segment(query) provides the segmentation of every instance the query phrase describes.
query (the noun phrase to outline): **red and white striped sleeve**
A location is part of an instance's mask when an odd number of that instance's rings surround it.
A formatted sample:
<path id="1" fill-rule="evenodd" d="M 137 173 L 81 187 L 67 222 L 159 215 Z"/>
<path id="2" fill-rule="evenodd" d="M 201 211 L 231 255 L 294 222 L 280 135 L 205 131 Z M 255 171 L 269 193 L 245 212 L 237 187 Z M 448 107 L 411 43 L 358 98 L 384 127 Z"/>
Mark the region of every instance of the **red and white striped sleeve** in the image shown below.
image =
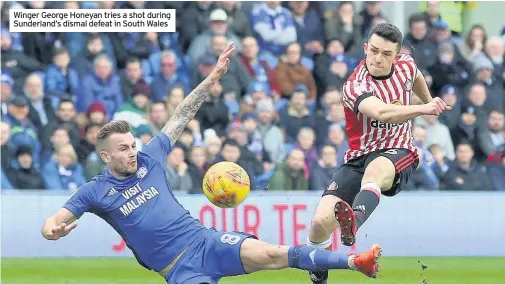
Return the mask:
<path id="1" fill-rule="evenodd" d="M 397 60 L 397 64 L 399 64 L 405 66 L 407 69 L 408 67 L 409 72 L 407 72 L 409 75 L 411 80 L 414 81 L 415 81 L 417 75 L 417 71 L 418 69 L 414 59 L 411 55 L 407 54 L 399 54 Z"/>
<path id="2" fill-rule="evenodd" d="M 351 80 L 347 80 L 343 87 L 343 102 L 344 106 L 356 113 L 359 113 L 358 107 L 360 102 L 369 96 L 373 96 L 373 92 L 370 84 L 365 81 Z"/>

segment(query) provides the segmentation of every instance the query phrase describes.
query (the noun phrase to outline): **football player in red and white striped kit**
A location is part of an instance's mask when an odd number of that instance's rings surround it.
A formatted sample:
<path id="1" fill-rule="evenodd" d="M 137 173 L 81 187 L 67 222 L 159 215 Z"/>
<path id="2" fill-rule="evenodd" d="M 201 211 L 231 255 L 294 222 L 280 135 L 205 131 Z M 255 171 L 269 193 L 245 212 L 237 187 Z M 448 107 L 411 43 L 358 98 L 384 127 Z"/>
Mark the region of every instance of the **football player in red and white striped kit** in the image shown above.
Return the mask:
<path id="1" fill-rule="evenodd" d="M 345 155 L 345 163 L 340 166 L 327 187 L 312 219 L 308 242 L 309 246 L 331 249 L 331 233 L 340 226 L 342 244 L 349 246 L 354 245 L 356 231 L 378 206 L 381 195 L 393 196 L 399 193 L 419 164 L 417 149 L 413 144 L 411 119 L 421 115 L 440 115 L 443 111 L 452 109 L 442 99 L 431 97 L 425 78 L 410 55 L 399 54 L 403 37 L 398 28 L 390 24 L 380 24 L 372 29 L 364 46 L 366 57 L 355 69 L 343 86 L 346 128 L 349 139 L 349 149 Z M 328 273 L 324 271 L 310 272 L 311 281 L 316 284 L 327 283 Z M 378 265 L 369 266 L 369 273 L 373 277 L 378 269 Z M 372 246 L 372 255 L 380 254 L 381 248 Z"/>

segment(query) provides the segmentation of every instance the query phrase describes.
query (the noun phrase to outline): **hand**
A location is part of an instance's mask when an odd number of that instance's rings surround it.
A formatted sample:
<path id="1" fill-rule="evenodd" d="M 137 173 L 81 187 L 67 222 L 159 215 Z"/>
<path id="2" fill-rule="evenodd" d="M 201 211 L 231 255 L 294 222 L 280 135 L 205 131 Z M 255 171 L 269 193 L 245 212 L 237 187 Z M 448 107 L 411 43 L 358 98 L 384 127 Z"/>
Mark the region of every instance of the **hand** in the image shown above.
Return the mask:
<path id="1" fill-rule="evenodd" d="M 424 105 L 425 109 L 423 113 L 423 114 L 439 116 L 443 111 L 452 109 L 452 107 L 446 104 L 443 100 L 438 97 L 437 97 L 433 99 L 428 103 Z"/>
<path id="2" fill-rule="evenodd" d="M 65 223 L 63 223 L 49 230 L 49 232 L 44 233 L 44 237 L 49 240 L 57 240 L 62 237 L 66 236 L 72 230 L 77 227 L 77 222 L 76 224 L 75 222 L 68 225 Z"/>
<path id="3" fill-rule="evenodd" d="M 158 41 L 158 34 L 155 32 L 149 32 L 145 33 L 145 38 L 146 38 L 152 42 L 152 43 L 156 44 Z"/>
<path id="4" fill-rule="evenodd" d="M 457 177 L 455 180 L 456 183 L 462 185 L 464 184 L 464 180 L 460 177 Z"/>
<path id="5" fill-rule="evenodd" d="M 230 63 L 230 58 L 233 53 L 234 53 L 235 49 L 235 43 L 233 42 L 229 44 L 221 54 L 218 59 L 218 61 L 216 65 L 210 75 L 214 81 L 216 81 L 220 79 L 224 74 L 226 74 L 228 67 Z"/>
<path id="6" fill-rule="evenodd" d="M 178 167 L 178 173 L 180 176 L 184 176 L 185 175 L 188 168 L 188 165 L 184 162 L 182 162 Z"/>

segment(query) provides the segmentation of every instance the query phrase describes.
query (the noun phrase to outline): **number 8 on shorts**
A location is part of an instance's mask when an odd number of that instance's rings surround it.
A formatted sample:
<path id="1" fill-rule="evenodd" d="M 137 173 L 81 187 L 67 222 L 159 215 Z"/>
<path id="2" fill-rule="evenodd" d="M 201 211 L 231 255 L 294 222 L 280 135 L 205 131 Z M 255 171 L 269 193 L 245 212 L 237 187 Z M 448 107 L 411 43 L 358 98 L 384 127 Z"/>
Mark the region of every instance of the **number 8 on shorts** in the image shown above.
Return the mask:
<path id="1" fill-rule="evenodd" d="M 241 239 L 241 237 L 237 235 L 231 234 L 223 234 L 221 237 L 221 242 L 227 244 L 234 245 L 238 243 Z"/>

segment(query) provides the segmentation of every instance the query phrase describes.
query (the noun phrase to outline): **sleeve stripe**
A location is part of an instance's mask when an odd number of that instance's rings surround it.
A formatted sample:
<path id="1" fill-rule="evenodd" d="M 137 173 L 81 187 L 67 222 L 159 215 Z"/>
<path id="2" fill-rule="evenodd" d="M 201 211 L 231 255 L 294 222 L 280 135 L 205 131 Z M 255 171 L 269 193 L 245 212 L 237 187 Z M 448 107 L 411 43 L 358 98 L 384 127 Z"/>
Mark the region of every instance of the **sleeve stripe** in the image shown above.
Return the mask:
<path id="1" fill-rule="evenodd" d="M 373 94 L 369 92 L 370 93 L 366 93 L 358 97 L 354 105 L 354 109 L 353 109 L 356 114 L 360 113 L 359 112 L 359 104 L 365 99 L 371 96 L 373 96 Z"/>

